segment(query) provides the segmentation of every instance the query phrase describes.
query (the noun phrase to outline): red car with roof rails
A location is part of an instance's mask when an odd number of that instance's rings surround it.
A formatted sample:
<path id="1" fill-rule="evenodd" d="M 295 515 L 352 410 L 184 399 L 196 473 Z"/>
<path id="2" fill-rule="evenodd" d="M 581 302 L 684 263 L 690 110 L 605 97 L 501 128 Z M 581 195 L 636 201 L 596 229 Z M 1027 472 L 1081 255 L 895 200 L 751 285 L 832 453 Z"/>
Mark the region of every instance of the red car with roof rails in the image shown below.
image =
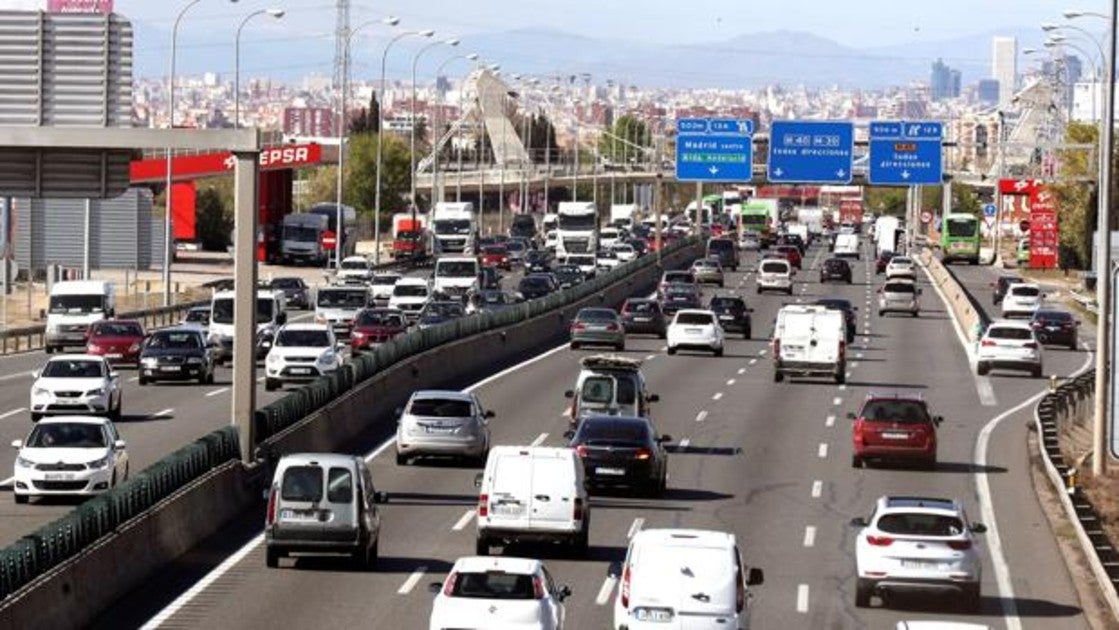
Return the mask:
<path id="1" fill-rule="evenodd" d="M 355 316 L 354 325 L 350 337 L 352 355 L 357 355 L 364 351 L 372 350 L 376 345 L 388 342 L 395 337 L 406 332 L 408 328 L 408 322 L 406 314 L 398 309 L 386 308 L 372 308 L 362 310 Z"/>
<path id="2" fill-rule="evenodd" d="M 105 357 L 113 365 L 130 365 L 138 368 L 141 351 L 146 334 L 142 324 L 135 320 L 127 320 L 111 319 L 97 322 L 90 325 L 87 337 L 87 354 Z"/>
<path id="3" fill-rule="evenodd" d="M 872 393 L 867 396 L 859 413 L 849 413 L 848 417 L 853 420 L 852 431 L 853 450 L 852 466 L 858 468 L 872 462 L 912 463 L 927 469 L 935 469 L 937 460 L 937 428 L 943 421 L 942 417 L 931 415 L 924 399 L 917 394 L 880 394 Z"/>

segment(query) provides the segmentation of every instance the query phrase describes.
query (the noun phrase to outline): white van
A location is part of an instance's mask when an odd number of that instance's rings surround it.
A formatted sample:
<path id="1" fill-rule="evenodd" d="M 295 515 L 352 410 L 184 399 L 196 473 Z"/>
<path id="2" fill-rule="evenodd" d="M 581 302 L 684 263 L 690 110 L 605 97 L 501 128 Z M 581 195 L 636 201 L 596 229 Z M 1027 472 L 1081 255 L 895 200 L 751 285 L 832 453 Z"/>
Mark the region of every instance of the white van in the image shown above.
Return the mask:
<path id="1" fill-rule="evenodd" d="M 860 259 L 859 242 L 859 238 L 857 234 L 853 233 L 841 233 L 836 235 L 833 253 L 836 257 Z"/>
<path id="2" fill-rule="evenodd" d="M 573 449 L 567 448 L 532 446 L 496 446 L 491 449 L 484 471 L 475 479 L 479 494 L 476 519 L 477 527 L 476 555 L 489 555 L 491 545 L 543 541 L 569 544 L 577 554 L 586 556 L 589 544 L 590 507 L 585 483 L 583 466 Z"/>
<path id="3" fill-rule="evenodd" d="M 846 381 L 845 340 L 846 326 L 842 312 L 815 305 L 787 305 L 778 312 L 771 349 L 774 362 L 774 382 L 782 382 L 786 375 L 813 376 L 832 376 L 840 385 Z"/>
<path id="4" fill-rule="evenodd" d="M 612 570 L 621 581 L 615 597 L 613 629 L 618 630 L 749 630 L 753 595 L 748 588 L 764 583 L 764 573 L 758 568 L 745 569 L 734 535 L 722 531 L 678 529 L 651 529 L 638 531 L 631 540 L 623 566 Z"/>
<path id="5" fill-rule="evenodd" d="M 93 280 L 80 281 L 62 281 L 54 283 L 50 292 L 47 316 L 45 350 L 48 355 L 56 350 L 61 351 L 68 347 L 87 347 L 87 332 L 90 324 L 115 316 L 115 291 L 112 282 Z"/>
<path id="6" fill-rule="evenodd" d="M 477 258 L 470 256 L 442 256 L 436 261 L 433 276 L 433 291 L 449 298 L 456 298 L 461 299 L 468 294 L 478 291 L 479 285 L 478 278 L 480 271 L 480 266 Z"/>
<path id="7" fill-rule="evenodd" d="M 776 258 L 764 258 L 759 265 L 757 277 L 757 294 L 771 290 L 785 292 L 788 296 L 793 294 L 793 276 L 795 272 L 788 260 Z"/>
<path id="8" fill-rule="evenodd" d="M 217 364 L 221 365 L 233 358 L 234 320 L 234 290 L 215 292 L 211 302 L 211 318 L 209 328 L 209 342 L 213 348 L 213 355 Z M 284 310 L 285 299 L 282 291 L 258 290 L 256 296 L 256 319 L 257 327 L 254 352 L 256 360 L 263 360 L 270 350 L 275 331 L 287 322 L 287 316 Z"/>

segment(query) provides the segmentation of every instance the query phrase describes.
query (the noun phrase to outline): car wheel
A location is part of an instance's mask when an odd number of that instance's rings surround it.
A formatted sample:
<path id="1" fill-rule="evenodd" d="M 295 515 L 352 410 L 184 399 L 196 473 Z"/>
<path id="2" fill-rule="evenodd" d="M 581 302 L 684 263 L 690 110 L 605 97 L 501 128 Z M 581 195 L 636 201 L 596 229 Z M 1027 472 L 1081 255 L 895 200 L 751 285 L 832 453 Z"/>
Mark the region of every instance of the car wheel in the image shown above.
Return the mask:
<path id="1" fill-rule="evenodd" d="M 626 350 L 626 346 L 624 342 L 623 343 L 617 344 L 615 347 L 616 351 L 620 352 L 624 352 Z"/>
<path id="2" fill-rule="evenodd" d="M 870 601 L 873 591 L 873 583 L 869 580 L 858 578 L 856 584 L 855 605 L 859 608 L 865 608 L 870 606 Z"/>
<path id="3" fill-rule="evenodd" d="M 116 487 L 117 485 L 117 478 L 115 470 L 114 470 L 113 474 L 112 472 L 109 488 L 112 489 Z"/>
<path id="4" fill-rule="evenodd" d="M 476 546 L 475 555 L 480 556 L 488 556 L 490 553 L 490 543 L 488 539 L 481 535 L 478 535 L 476 539 Z"/>
<path id="5" fill-rule="evenodd" d="M 146 378 L 141 376 L 140 378 L 139 376 L 137 381 L 139 386 L 146 386 L 150 381 Z"/>
<path id="6" fill-rule="evenodd" d="M 1031 369 L 1031 374 L 1033 378 L 1041 378 L 1043 375 L 1043 370 L 1040 365 L 1035 367 Z"/>
<path id="7" fill-rule="evenodd" d="M 760 286 L 756 288 L 756 293 L 760 295 L 763 291 L 761 287 Z"/>
<path id="8" fill-rule="evenodd" d="M 118 398 L 117 404 L 114 409 L 110 413 L 110 419 L 114 422 L 120 422 L 122 417 L 122 410 L 123 402 L 122 398 Z"/>
<path id="9" fill-rule="evenodd" d="M 211 368 L 208 372 L 206 379 L 206 384 L 212 385 L 214 383 L 215 379 L 213 368 Z"/>
<path id="10" fill-rule="evenodd" d="M 846 384 L 846 373 L 845 368 L 841 366 L 839 371 L 835 375 L 835 382 L 838 384 Z"/>
<path id="11" fill-rule="evenodd" d="M 667 334 L 666 331 L 662 331 L 658 333 L 658 338 L 663 340 L 667 338 Z"/>
<path id="12" fill-rule="evenodd" d="M 265 383 L 265 390 L 270 392 L 275 390 L 279 388 L 280 384 L 276 379 L 266 378 Z"/>
<path id="13" fill-rule="evenodd" d="M 785 377 L 783 373 L 779 371 L 775 371 L 774 374 L 774 382 L 779 383 L 783 382 L 783 381 Z"/>
<path id="14" fill-rule="evenodd" d="M 589 554 L 589 519 L 584 519 L 583 528 L 581 532 L 576 537 L 573 542 L 573 548 L 574 554 L 580 557 L 587 557 Z"/>
<path id="15" fill-rule="evenodd" d="M 1071 351 L 1075 351 L 1079 348 L 1077 346 L 1077 342 L 1074 338 L 1068 345 L 1068 349 Z"/>
<path id="16" fill-rule="evenodd" d="M 857 456 L 853 455 L 851 459 L 851 464 L 853 468 L 859 469 L 865 467 L 865 461 L 861 458 Z"/>
<path id="17" fill-rule="evenodd" d="M 30 416 L 31 422 L 35 423 L 41 420 L 43 414 L 34 412 L 31 412 Z"/>
<path id="18" fill-rule="evenodd" d="M 885 314 L 886 311 L 879 309 L 878 312 L 878 316 L 881 317 Z"/>
<path id="19" fill-rule="evenodd" d="M 746 327 L 743 333 L 743 339 L 748 340 L 752 338 L 751 332 L 752 332 L 750 327 Z"/>
<path id="20" fill-rule="evenodd" d="M 407 456 L 403 454 L 398 452 L 396 455 L 396 464 L 399 466 L 407 466 L 410 460 Z"/>
<path id="21" fill-rule="evenodd" d="M 570 342 L 569 346 L 571 350 L 578 350 L 580 346 L 578 342 L 577 342 L 571 341 L 573 342 Z"/>
<path id="22" fill-rule="evenodd" d="M 919 317 L 919 313 L 918 311 L 914 311 L 911 313 L 913 318 L 917 318 Z"/>
<path id="23" fill-rule="evenodd" d="M 724 356 L 724 349 L 723 347 L 719 347 L 713 351 L 714 356 L 716 357 L 720 357 Z"/>
<path id="24" fill-rule="evenodd" d="M 977 365 L 977 374 L 981 376 L 989 374 L 990 369 L 989 365 L 984 362 L 978 362 Z"/>
<path id="25" fill-rule="evenodd" d="M 666 351 L 668 355 L 675 355 L 677 351 L 676 347 L 668 346 Z"/>
<path id="26" fill-rule="evenodd" d="M 28 503 L 29 499 L 29 495 L 25 495 L 17 494 L 13 493 L 14 499 L 15 504 L 23 505 Z"/>
<path id="27" fill-rule="evenodd" d="M 278 550 L 271 547 L 266 547 L 266 566 L 269 568 L 277 568 L 281 554 Z"/>
<path id="28" fill-rule="evenodd" d="M 973 585 L 967 585 L 964 589 L 964 595 L 962 601 L 963 606 L 968 612 L 975 613 L 980 611 L 982 602 L 980 586 L 978 583 Z"/>
<path id="29" fill-rule="evenodd" d="M 789 297 L 790 296 L 793 294 L 793 290 L 792 287 L 788 287 L 790 288 L 786 289 L 786 293 Z"/>

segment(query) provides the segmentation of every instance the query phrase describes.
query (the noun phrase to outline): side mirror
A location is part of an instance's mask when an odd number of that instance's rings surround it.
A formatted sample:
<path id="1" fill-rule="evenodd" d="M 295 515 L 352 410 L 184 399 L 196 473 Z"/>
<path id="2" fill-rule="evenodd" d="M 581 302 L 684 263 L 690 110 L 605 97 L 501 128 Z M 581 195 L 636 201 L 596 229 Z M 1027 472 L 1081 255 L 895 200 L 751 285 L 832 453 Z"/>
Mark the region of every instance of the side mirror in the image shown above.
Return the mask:
<path id="1" fill-rule="evenodd" d="M 749 569 L 746 582 L 747 586 L 757 586 L 764 583 L 764 573 L 762 569 L 755 567 Z"/>
<path id="2" fill-rule="evenodd" d="M 976 522 L 971 524 L 969 529 L 974 533 L 982 534 L 987 532 L 987 527 L 982 523 Z"/>
<path id="3" fill-rule="evenodd" d="M 21 449 L 23 444 L 22 440 L 13 440 L 11 443 L 11 447 L 15 449 Z"/>
<path id="4" fill-rule="evenodd" d="M 556 592 L 555 596 L 558 601 L 562 602 L 572 595 L 572 591 L 570 587 L 566 585 L 564 585 Z"/>
<path id="5" fill-rule="evenodd" d="M 619 561 L 614 561 L 609 564 L 607 571 L 607 576 L 611 578 L 619 579 L 622 574 L 622 563 Z"/>
<path id="6" fill-rule="evenodd" d="M 568 399 L 573 399 L 574 397 L 574 391 L 572 390 L 566 390 L 564 393 L 564 397 Z"/>
<path id="7" fill-rule="evenodd" d="M 287 323 L 287 315 L 284 311 L 277 314 L 276 319 L 277 324 L 283 325 Z"/>
<path id="8" fill-rule="evenodd" d="M 403 407 L 396 407 L 394 410 L 394 414 L 398 417 L 402 416 L 404 411 Z"/>
<path id="9" fill-rule="evenodd" d="M 657 442 L 662 443 L 669 443 L 673 441 L 672 436 L 667 434 L 663 434 L 657 438 Z"/>
<path id="10" fill-rule="evenodd" d="M 916 293 L 918 294 L 916 295 L 922 295 L 923 293 L 923 289 L 917 289 Z"/>
<path id="11" fill-rule="evenodd" d="M 655 403 L 660 402 L 660 398 L 658 394 L 650 394 L 647 398 L 647 402 L 651 403 Z"/>
<path id="12" fill-rule="evenodd" d="M 385 504 L 389 502 L 389 496 L 387 492 L 382 491 L 378 491 L 373 494 L 373 499 L 374 503 L 379 504 Z"/>
<path id="13" fill-rule="evenodd" d="M 349 344 L 344 341 L 337 341 L 335 345 L 335 351 L 340 352 L 347 348 Z"/>
<path id="14" fill-rule="evenodd" d="M 438 595 L 441 591 L 444 585 L 440 582 L 430 582 L 428 586 L 428 592 L 434 595 Z"/>
<path id="15" fill-rule="evenodd" d="M 944 420 L 943 417 L 938 415 L 933 417 L 933 422 L 937 425 L 938 425 L 942 424 Z"/>
<path id="16" fill-rule="evenodd" d="M 474 486 L 479 489 L 482 485 L 484 474 L 482 473 L 477 473 L 474 479 Z"/>
<path id="17" fill-rule="evenodd" d="M 487 419 L 491 419 L 496 417 L 496 416 L 495 412 L 491 410 L 488 410 L 484 412 L 483 417 Z"/>
<path id="18" fill-rule="evenodd" d="M 575 431 L 573 430 L 568 430 L 563 433 L 563 437 L 568 440 L 573 439 L 575 435 Z"/>
<path id="19" fill-rule="evenodd" d="M 31 374 L 34 380 L 40 378 L 41 372 L 38 370 L 34 370 Z"/>
<path id="20" fill-rule="evenodd" d="M 864 527 L 864 528 L 869 526 L 867 519 L 864 517 L 856 517 L 850 520 L 850 526 L 855 527 Z"/>
<path id="21" fill-rule="evenodd" d="M 847 412 L 846 417 L 850 420 L 856 420 L 858 415 L 854 412 Z"/>
<path id="22" fill-rule="evenodd" d="M 125 449 L 127 445 L 126 441 L 118 439 L 114 443 L 114 449 L 118 451 Z"/>
<path id="23" fill-rule="evenodd" d="M 120 376 L 120 374 L 119 373 L 114 371 L 115 372 L 110 372 L 109 375 L 110 379 L 115 380 L 119 380 Z"/>

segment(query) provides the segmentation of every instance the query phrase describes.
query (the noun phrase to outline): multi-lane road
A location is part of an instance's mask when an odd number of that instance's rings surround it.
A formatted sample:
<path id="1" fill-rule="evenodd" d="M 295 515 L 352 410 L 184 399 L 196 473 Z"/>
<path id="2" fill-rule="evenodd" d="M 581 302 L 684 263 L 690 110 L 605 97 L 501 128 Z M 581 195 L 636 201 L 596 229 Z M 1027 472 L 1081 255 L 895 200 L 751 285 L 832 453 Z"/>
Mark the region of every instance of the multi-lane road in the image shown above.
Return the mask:
<path id="1" fill-rule="evenodd" d="M 660 339 L 632 338 L 626 355 L 642 359 L 650 390 L 662 396 L 653 413 L 660 431 L 673 437 L 668 494 L 662 499 L 594 496 L 590 558 L 572 558 L 548 548 L 511 549 L 509 553 L 543 557 L 557 580 L 575 591 L 567 606 L 569 628 L 609 628 L 615 582 L 607 576 L 608 564 L 623 556 L 628 536 L 641 527 L 696 527 L 729 530 L 738 536 L 747 564 L 764 568 L 767 583 L 755 589 L 753 620 L 757 628 L 885 628 L 902 619 L 951 619 L 986 623 L 996 628 L 1087 628 L 1051 533 L 1030 488 L 1024 432 L 1032 401 L 1045 383 L 1015 376 L 976 377 L 949 314 L 925 278 L 922 317 L 877 317 L 874 306 L 876 279 L 865 254 L 852 285 L 818 285 L 812 269 L 825 256 L 821 247 L 810 250 L 794 296 L 756 296 L 750 272 L 729 274 L 726 292 L 743 293 L 754 308 L 755 340 L 729 340 L 725 357 L 685 354 L 667 357 Z M 313 559 L 271 570 L 265 567 L 259 514 L 242 520 L 109 610 L 99 625 L 113 628 L 138 626 L 271 628 L 279 620 L 292 627 L 425 627 L 432 603 L 426 584 L 441 580 L 456 558 L 474 553 L 474 469 L 453 465 L 397 467 L 389 441 L 359 445 L 371 461 L 376 487 L 391 494 L 383 513 L 382 560 L 375 571 L 357 572 L 343 559 Z M 971 517 L 991 527 L 983 542 L 983 601 L 980 615 L 962 614 L 951 601 L 926 597 L 892 600 L 889 607 L 854 608 L 854 530 L 847 525 L 852 517 L 865 516 L 876 498 L 888 492 L 961 498 Z M 496 444 L 563 444 L 565 397 L 577 374 L 580 355 L 563 346 L 472 385 L 486 406 L 498 412 L 491 425 Z M 778 307 L 787 302 L 808 302 L 823 296 L 845 297 L 859 306 L 859 336 L 848 352 L 850 376 L 846 386 L 822 381 L 773 382 L 767 339 Z M 852 469 L 847 411 L 855 410 L 868 391 L 919 391 L 945 420 L 941 428 L 938 470 Z M 1087 364 L 1089 353 L 1049 350 L 1045 372 L 1068 376 Z M 972 269 L 963 274 L 974 287 L 986 286 L 988 270 Z"/>

